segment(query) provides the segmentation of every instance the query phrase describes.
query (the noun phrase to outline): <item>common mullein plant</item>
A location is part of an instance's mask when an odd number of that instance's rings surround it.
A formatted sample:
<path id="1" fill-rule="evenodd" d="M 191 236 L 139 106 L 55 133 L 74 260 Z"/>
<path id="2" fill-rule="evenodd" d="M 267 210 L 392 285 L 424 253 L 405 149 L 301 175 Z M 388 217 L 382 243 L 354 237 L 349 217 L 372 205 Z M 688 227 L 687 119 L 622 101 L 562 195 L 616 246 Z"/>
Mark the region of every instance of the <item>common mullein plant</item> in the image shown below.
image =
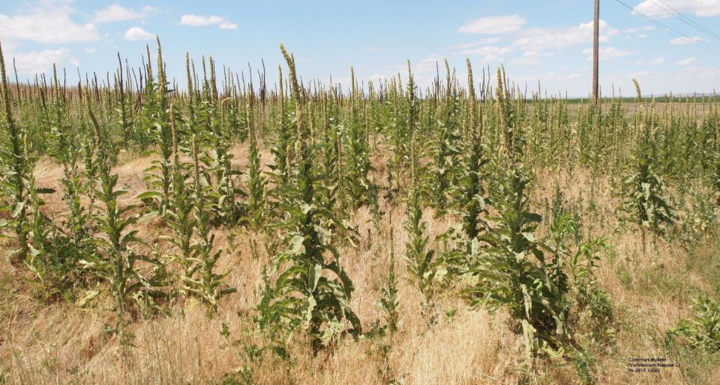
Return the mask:
<path id="1" fill-rule="evenodd" d="M 81 262 L 90 273 L 109 284 L 109 290 L 115 302 L 115 311 L 118 316 L 118 330 L 120 333 L 128 320 L 127 316 L 136 314 L 132 305 L 135 304 L 147 313 L 155 310 L 156 300 L 165 296 L 163 289 L 168 283 L 165 263 L 154 254 L 146 255 L 137 251 L 133 246 L 144 243 L 138 236 L 139 230 L 130 230 L 139 218 L 134 212 L 136 205 L 122 205 L 119 200 L 127 191 L 117 189 L 118 175 L 112 172 L 112 154 L 108 153 L 113 148 L 104 143 L 104 136 L 100 125 L 92 110 L 90 99 L 86 97 L 87 111 L 92 123 L 97 146 L 95 154 L 98 165 L 98 174 L 100 179 L 96 195 L 102 206 L 94 213 L 97 229 L 105 236 L 93 238 L 93 243 L 97 246 L 98 252 L 90 258 Z M 140 263 L 148 264 L 151 268 L 149 273 L 141 273 Z"/>
<path id="2" fill-rule="evenodd" d="M 86 241 L 90 236 L 89 221 L 89 212 L 82 202 L 82 198 L 87 192 L 87 184 L 83 182 L 79 163 L 81 155 L 81 149 L 79 143 L 79 134 L 69 122 L 70 118 L 65 105 L 64 99 L 56 96 L 53 101 L 53 123 L 51 129 L 53 140 L 57 147 L 55 155 L 62 165 L 64 177 L 62 181 L 63 192 L 62 198 L 69 210 L 66 220 L 62 223 L 63 227 L 68 229 L 73 239 L 73 246 L 79 251 L 85 247 Z M 59 89 L 57 74 L 55 74 L 55 87 Z"/>
<path id="3" fill-rule="evenodd" d="M 243 221 L 253 232 L 263 231 L 267 230 L 266 225 L 270 208 L 266 192 L 268 182 L 263 174 L 261 161 L 254 116 L 255 93 L 252 81 L 249 86 L 249 90 L 246 96 L 246 108 L 247 134 L 249 138 L 247 180 L 246 187 L 248 196 L 244 211 L 245 213 Z M 258 254 L 258 241 L 253 234 L 249 239 L 252 255 L 256 257 Z"/>
<path id="4" fill-rule="evenodd" d="M 458 160 L 460 136 L 459 131 L 459 120 L 460 116 L 459 97 L 450 72 L 449 64 L 446 59 L 445 63 L 447 71 L 445 97 L 441 115 L 437 120 L 434 138 L 432 154 L 433 160 L 431 172 L 433 176 L 433 190 L 432 199 L 433 205 L 441 215 L 448 208 L 448 192 L 455 181 L 459 167 Z"/>
<path id="5" fill-rule="evenodd" d="M 410 184 L 406 201 L 407 211 L 407 218 L 406 229 L 409 235 L 409 239 L 405 258 L 407 263 L 407 267 L 410 277 L 423 296 L 423 311 L 429 310 L 435 290 L 434 281 L 440 262 L 436 257 L 435 251 L 427 247 L 430 239 L 427 233 L 427 224 L 423 220 L 423 202 L 426 194 L 421 187 L 421 178 L 423 174 L 420 163 L 421 153 L 416 125 L 418 114 L 416 94 L 417 90 L 409 63 L 408 64 L 409 74 L 407 96 L 409 107 L 408 121 L 407 128 L 411 130 L 410 147 Z"/>
<path id="6" fill-rule="evenodd" d="M 712 354 L 716 354 L 720 349 L 720 304 L 707 295 L 702 295 L 693 301 L 693 305 L 694 313 L 692 319 L 680 319 L 676 326 L 672 327 L 667 331 L 665 339 L 666 346 L 674 351 L 691 350 L 705 352 Z"/>
<path id="7" fill-rule="evenodd" d="M 641 112 L 638 118 L 642 131 L 634 157 L 634 169 L 630 175 L 624 179 L 622 185 L 625 198 L 621 210 L 627 213 L 630 221 L 655 231 L 661 231 L 675 222 L 674 208 L 670 205 L 666 196 L 665 186 L 660 176 L 656 173 L 657 157 L 657 150 L 654 133 L 655 129 L 654 115 L 652 111 L 648 114 Z M 638 98 L 641 99 L 641 90 L 636 80 L 635 82 Z"/>
<path id="8" fill-rule="evenodd" d="M 225 225 L 232 225 L 237 223 L 241 215 L 240 208 L 236 196 L 244 194 L 236 185 L 236 179 L 240 172 L 232 168 L 232 155 L 230 151 L 231 141 L 230 134 L 222 123 L 220 113 L 220 101 L 218 100 L 214 60 L 210 57 L 209 61 L 210 69 L 210 77 L 208 85 L 205 87 L 203 105 L 201 112 L 207 129 L 206 136 L 207 143 L 211 148 L 203 158 L 208 170 L 212 175 L 211 179 L 213 186 L 212 192 L 213 210 L 221 223 Z"/>
<path id="9" fill-rule="evenodd" d="M 287 100 L 285 93 L 283 74 L 281 65 L 279 66 L 278 99 L 278 105 L 277 112 L 279 121 L 275 141 L 271 148 L 271 152 L 274 158 L 274 162 L 270 167 L 272 172 L 271 177 L 275 188 L 270 191 L 276 200 L 282 199 L 282 190 L 289 185 L 291 178 L 293 149 L 292 144 L 295 139 L 296 132 L 293 129 L 290 113 L 291 109 Z"/>
<path id="10" fill-rule="evenodd" d="M 502 118 L 500 130 L 504 130 L 506 160 L 511 171 L 510 175 L 497 178 L 492 183 L 493 206 L 497 214 L 490 217 L 491 227 L 480 239 L 489 246 L 471 272 L 478 277 L 477 284 L 469 291 L 472 304 L 483 304 L 492 308 L 506 308 L 512 317 L 514 330 L 523 335 L 527 358 L 530 362 L 540 350 L 547 347 L 557 350 L 566 336 L 567 302 L 567 275 L 559 265 L 558 257 L 546 252 L 548 248 L 536 239 L 534 233 L 542 220 L 541 216 L 531 211 L 528 191 L 531 181 L 527 176 L 528 172 L 521 162 L 520 146 L 515 146 L 512 126 L 507 125 L 506 104 L 510 104 L 509 96 L 505 91 L 502 72 L 498 69 L 498 107 Z"/>
<path id="11" fill-rule="evenodd" d="M 479 278 L 477 285 L 470 292 L 471 303 L 487 305 L 492 308 L 507 308 L 514 322 L 514 330 L 523 335 L 528 358 L 532 358 L 542 347 L 560 348 L 560 344 L 566 333 L 567 279 L 566 274 L 554 264 L 560 260 L 546 253 L 545 245 L 535 239 L 533 234 L 542 220 L 541 216 L 530 211 L 527 191 L 530 181 L 525 175 L 526 171 L 517 166 L 512 174 L 494 184 L 494 207 L 498 213 L 498 217 L 490 217 L 492 224 L 491 229 L 481 237 L 482 242 L 488 245 L 485 253 L 471 269 L 471 273 Z"/>
<path id="12" fill-rule="evenodd" d="M 381 290 L 382 296 L 378 303 L 385 315 L 386 327 L 391 334 L 395 333 L 398 329 L 400 304 L 396 273 L 395 267 L 396 263 L 394 243 L 394 231 L 391 226 L 390 231 L 389 260 L 388 273 L 385 285 Z"/>
<path id="13" fill-rule="evenodd" d="M 406 171 L 409 159 L 409 150 L 410 136 L 407 127 L 409 119 L 406 119 L 406 110 L 411 107 L 407 104 L 402 92 L 402 84 L 399 75 L 397 79 L 393 78 L 390 84 L 389 94 L 385 103 L 385 107 L 389 116 L 385 134 L 389 139 L 391 149 L 393 156 L 389 162 L 388 167 L 393 175 L 395 175 L 395 179 L 398 183 Z M 392 190 L 398 190 L 398 185 L 388 187 Z M 413 108 L 417 108 L 416 104 Z"/>
<path id="14" fill-rule="evenodd" d="M 504 153 L 509 159 L 512 164 L 516 165 L 522 161 L 525 153 L 524 136 L 519 119 L 519 114 L 517 110 L 517 106 L 512 98 L 504 68 L 500 68 L 497 72 L 496 108 L 496 112 L 499 119 L 499 131 L 502 133 L 504 149 Z"/>
<path id="15" fill-rule="evenodd" d="M 171 104 L 170 109 L 171 126 L 173 141 L 173 156 L 172 185 L 173 193 L 166 221 L 173 232 L 167 238 L 177 249 L 174 258 L 180 266 L 180 293 L 189 296 L 193 294 L 191 282 L 200 266 L 197 262 L 197 249 L 193 242 L 193 237 L 197 223 L 194 213 L 195 207 L 195 202 L 193 198 L 193 189 L 187 187 L 191 186 L 190 179 L 189 165 L 180 160 L 178 124 L 173 106 Z"/>
<path id="16" fill-rule="evenodd" d="M 482 110 L 478 119 L 478 110 L 471 63 L 467 59 L 468 77 L 469 110 L 468 121 L 469 129 L 463 144 L 460 148 L 457 185 L 451 190 L 454 198 L 453 212 L 457 213 L 461 219 L 460 228 L 452 227 L 444 237 L 455 240 L 457 247 L 446 253 L 445 259 L 452 276 L 464 273 L 472 266 L 480 251 L 480 236 L 487 230 L 488 225 L 483 217 L 487 215 L 489 199 L 486 193 L 484 183 L 487 176 L 485 169 L 489 161 L 485 157 L 483 145 L 483 131 Z"/>
<path id="17" fill-rule="evenodd" d="M 29 252 L 28 241 L 29 223 L 27 211 L 30 205 L 28 198 L 28 184 L 34 168 L 33 162 L 25 156 L 25 131 L 15 119 L 12 106 L 13 100 L 9 87 L 2 49 L 0 44 L 0 73 L 2 84 L 3 107 L 2 134 L 2 148 L 1 152 L 3 172 L 2 183 L 3 195 L 8 197 L 7 203 L 0 207 L 3 211 L 9 213 L 9 219 L 0 224 L 4 231 L 10 230 L 13 234 L 17 244 L 13 259 L 18 262 L 25 262 Z"/>
<path id="18" fill-rule="evenodd" d="M 153 134 L 161 160 L 153 162 L 153 166 L 146 170 L 146 180 L 151 190 L 142 194 L 138 198 L 148 201 L 154 201 L 154 211 L 163 217 L 167 211 L 171 193 L 172 148 L 173 150 L 172 135 L 168 115 L 168 96 L 167 81 L 160 42 L 158 37 L 157 42 L 158 47 L 157 56 L 158 75 L 157 84 L 153 81 L 152 67 L 149 61 L 147 66 L 148 76 L 146 88 L 146 100 L 142 107 L 147 131 Z"/>
<path id="19" fill-rule="evenodd" d="M 55 193 L 52 189 L 37 187 L 34 177 L 29 177 L 29 195 L 32 208 L 31 255 L 26 264 L 35 274 L 46 300 L 57 299 L 61 296 L 73 298 L 77 287 L 82 285 L 83 274 L 77 262 L 95 252 L 90 242 L 89 223 L 89 214 L 81 200 L 85 190 L 78 167 L 79 150 L 66 114 L 64 97 L 59 96 L 60 89 L 56 71 L 54 71 L 54 90 L 51 117 L 48 117 L 53 145 L 53 153 L 63 166 L 62 199 L 69 211 L 58 227 L 41 209 L 44 203 L 39 194 Z M 26 152 L 31 151 L 25 146 Z"/>
<path id="20" fill-rule="evenodd" d="M 223 297 L 237 290 L 228 286 L 224 281 L 229 272 L 217 273 L 217 264 L 223 254 L 222 250 L 215 250 L 215 235 L 212 231 L 209 214 L 212 204 L 206 197 L 207 189 L 201 185 L 200 152 L 197 136 L 193 135 L 191 140 L 194 178 L 193 205 L 193 210 L 196 239 L 192 245 L 192 256 L 191 261 L 195 263 L 188 271 L 189 275 L 183 276 L 183 282 L 187 291 L 198 298 L 213 311 L 217 310 L 217 303 Z"/>
<path id="21" fill-rule="evenodd" d="M 713 152 L 710 157 L 711 179 L 717 198 L 718 205 L 720 202 L 720 137 L 717 137 L 714 144 Z M 720 108 L 716 105 L 711 104 L 707 118 L 707 122 L 703 122 L 707 129 L 720 133 Z"/>
<path id="22" fill-rule="evenodd" d="M 376 205 L 376 187 L 368 178 L 369 173 L 373 170 L 370 159 L 370 144 L 368 140 L 368 128 L 363 119 L 362 99 L 360 97 L 353 69 L 351 68 L 351 87 L 349 120 L 346 135 L 346 141 L 347 145 L 344 158 L 345 178 L 346 184 L 344 188 L 354 209 L 367 205 Z"/>
<path id="23" fill-rule="evenodd" d="M 249 144 L 248 155 L 247 187 L 248 198 L 246 220 L 250 227 L 256 231 L 262 229 L 265 224 L 267 209 L 266 195 L 267 181 L 262 172 L 262 168 L 255 124 L 254 110 L 255 98 L 253 85 L 250 83 L 249 91 L 246 97 L 247 108 L 246 106 L 248 129 Z"/>
<path id="24" fill-rule="evenodd" d="M 63 251 L 63 246 L 68 243 L 65 239 L 60 239 L 59 232 L 47 216 L 41 211 L 41 207 L 46 203 L 39 197 L 34 177 L 30 177 L 28 187 L 29 201 L 32 205 L 29 209 L 31 218 L 29 236 L 31 240 L 28 257 L 25 264 L 34 274 L 45 300 L 49 301 L 58 294 L 62 294 L 65 288 L 65 281 L 70 277 L 64 277 L 62 265 L 62 258 L 69 253 Z"/>
<path id="25" fill-rule="evenodd" d="M 57 246 L 68 242 L 55 242 L 58 234 L 57 229 L 51 221 L 46 217 L 41 208 L 45 203 L 39 196 L 40 191 L 37 187 L 33 169 L 38 160 L 34 150 L 29 142 L 27 132 L 22 129 L 22 156 L 30 167 L 28 174 L 23 177 L 27 194 L 27 243 L 28 252 L 26 259 L 22 261 L 33 274 L 41 295 L 46 300 L 50 300 L 55 294 L 63 291 L 63 273 L 59 262 L 66 253 L 57 251 Z M 40 120 L 47 125 L 53 124 L 47 107 L 43 109 L 46 115 Z M 54 88 L 53 96 L 57 96 L 58 91 Z"/>
<path id="26" fill-rule="evenodd" d="M 98 144 L 96 141 L 96 135 L 94 135 L 92 129 L 88 129 L 88 124 L 84 121 L 82 124 L 82 134 L 80 140 L 80 148 L 83 165 L 81 172 L 81 180 L 84 192 L 88 199 L 87 209 L 89 215 L 93 212 L 97 198 L 96 194 L 97 188 L 97 182 L 99 178 L 99 161 L 95 155 Z M 90 220 L 88 226 L 92 228 L 93 224 Z"/>
<path id="27" fill-rule="evenodd" d="M 233 96 L 223 99 L 223 121 L 226 126 L 225 129 L 229 136 L 243 142 L 247 139 L 249 131 L 248 130 L 247 113 L 240 107 L 241 99 L 235 91 Z M 230 77 L 230 81 L 233 82 L 231 72 Z M 236 87 L 232 82 L 232 90 Z M 249 97 L 249 94 L 244 96 Z"/>
<path id="28" fill-rule="evenodd" d="M 118 59 L 119 65 L 116 77 L 117 77 L 117 91 L 119 95 L 117 99 L 116 106 L 118 113 L 118 119 L 117 123 L 122 134 L 123 144 L 127 150 L 130 146 L 130 142 L 133 138 L 134 134 L 132 107 L 132 100 L 128 99 L 133 95 L 128 92 L 128 87 L 126 81 L 131 82 L 129 76 L 126 80 L 123 70 L 122 60 L 118 52 Z"/>
<path id="29" fill-rule="evenodd" d="M 340 109 L 336 101 L 337 97 L 336 88 L 332 89 L 323 93 L 323 132 L 321 144 L 322 150 L 322 171 L 326 178 L 324 194 L 321 198 L 324 208 L 332 212 L 342 212 L 344 198 L 342 194 L 343 169 L 341 163 L 342 136 L 340 130 Z M 327 225 L 332 228 L 332 222 Z"/>
<path id="30" fill-rule="evenodd" d="M 315 149 L 310 142 L 310 132 L 305 120 L 305 103 L 297 78 L 294 59 L 281 44 L 280 47 L 290 70 L 291 99 L 290 104 L 291 119 L 299 136 L 297 167 L 292 184 L 286 192 L 288 203 L 281 203 L 281 209 L 287 212 L 288 217 L 283 226 L 287 234 L 284 240 L 284 250 L 273 257 L 272 272 L 279 272 L 274 282 L 267 281 L 263 298 L 258 307 L 260 314 L 260 324 L 264 329 L 279 330 L 286 336 L 298 329 L 306 331 L 313 352 L 331 344 L 346 332 L 356 335 L 362 332 L 360 321 L 349 305 L 354 288 L 352 282 L 342 267 L 340 255 L 333 245 L 329 243 L 328 231 L 322 227 L 322 219 L 332 219 L 332 213 L 324 209 L 318 202 L 323 186 L 321 182 L 323 178 L 315 164 Z"/>

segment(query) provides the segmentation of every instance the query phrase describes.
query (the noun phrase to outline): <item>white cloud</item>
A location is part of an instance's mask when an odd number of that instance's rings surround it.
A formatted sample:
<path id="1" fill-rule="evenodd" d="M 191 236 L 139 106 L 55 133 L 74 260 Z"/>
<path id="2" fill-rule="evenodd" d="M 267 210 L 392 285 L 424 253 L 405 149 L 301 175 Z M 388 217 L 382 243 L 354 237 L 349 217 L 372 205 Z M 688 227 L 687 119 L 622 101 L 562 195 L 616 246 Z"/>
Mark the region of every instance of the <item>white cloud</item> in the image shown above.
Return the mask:
<path id="1" fill-rule="evenodd" d="M 660 65 L 665 63 L 666 59 L 664 57 L 660 57 L 654 60 L 644 61 L 641 60 L 635 61 L 631 64 L 638 66 L 655 65 Z"/>
<path id="2" fill-rule="evenodd" d="M 435 54 L 431 54 L 422 59 L 415 67 L 413 70 L 415 72 L 423 72 L 427 70 L 432 70 L 434 73 L 436 66 L 444 62 L 445 57 Z"/>
<path id="3" fill-rule="evenodd" d="M 637 5 L 633 10 L 651 17 L 660 18 L 665 18 L 674 16 L 667 10 L 670 6 L 677 11 L 683 13 L 692 13 L 700 17 L 720 16 L 720 0 L 663 0 L 663 3 L 660 3 L 656 0 L 645 0 Z"/>
<path id="4" fill-rule="evenodd" d="M 671 40 L 669 44 L 676 45 L 681 45 L 694 44 L 703 40 L 701 38 L 696 36 L 697 37 L 679 37 Z"/>
<path id="5" fill-rule="evenodd" d="M 12 16 L 0 13 L 0 39 L 30 40 L 41 43 L 52 44 L 93 41 L 100 38 L 97 28 L 92 23 L 80 24 L 74 22 L 69 18 L 73 10 L 64 4 L 50 1 L 43 1 L 39 6 L 29 8 L 29 12 Z"/>
<path id="6" fill-rule="evenodd" d="M 696 58 L 695 57 L 691 57 L 684 60 L 678 61 L 673 63 L 674 65 L 679 66 L 685 66 L 695 62 Z"/>
<path id="7" fill-rule="evenodd" d="M 11 54 L 15 59 L 17 68 L 19 74 L 32 75 L 39 73 L 44 73 L 49 71 L 54 63 L 58 64 L 67 57 L 67 49 L 63 48 L 59 49 L 48 49 L 41 51 L 34 51 L 25 53 Z"/>
<path id="8" fill-rule="evenodd" d="M 536 58 L 538 57 L 524 57 L 520 58 L 516 58 L 510 61 L 510 64 L 517 65 L 531 65 L 538 64 L 540 61 Z"/>
<path id="9" fill-rule="evenodd" d="M 124 33 L 124 39 L 132 41 L 148 40 L 152 40 L 156 36 L 146 31 L 140 27 L 133 27 L 129 29 Z"/>
<path id="10" fill-rule="evenodd" d="M 180 24 L 183 25 L 196 27 L 203 26 L 218 25 L 220 29 L 236 29 L 237 25 L 233 23 L 229 20 L 225 18 L 218 16 L 213 15 L 211 16 L 202 16 L 190 14 L 182 15 Z"/>
<path id="11" fill-rule="evenodd" d="M 451 56 L 456 57 L 460 56 L 471 58 L 474 63 L 476 62 L 480 64 L 486 64 L 503 61 L 503 56 L 514 51 L 512 47 L 508 46 L 504 47 L 496 46 L 475 46 L 475 47 L 464 49 L 458 52 L 453 52 Z"/>
<path id="12" fill-rule="evenodd" d="M 455 48 L 462 49 L 467 49 L 475 47 L 482 45 L 486 45 L 495 44 L 501 41 L 502 39 L 498 37 L 490 37 L 492 38 L 487 38 L 476 41 L 465 43 L 459 44 L 455 46 Z"/>
<path id="13" fill-rule="evenodd" d="M 522 58 L 517 58 L 511 61 L 511 64 L 523 65 L 527 65 L 536 64 L 540 62 L 540 57 L 551 57 L 555 55 L 555 52 L 546 51 L 542 52 L 534 50 L 530 50 L 523 52 Z"/>
<path id="14" fill-rule="evenodd" d="M 635 33 L 643 31 L 650 31 L 655 30 L 655 26 L 643 26 L 645 27 L 630 28 L 623 30 L 623 32 L 628 33 Z"/>
<path id="15" fill-rule="evenodd" d="M 545 50 L 559 50 L 576 45 L 593 42 L 593 22 L 580 24 L 579 26 L 567 28 L 535 28 L 525 31 L 522 36 L 514 40 L 513 46 L 526 50 L 540 51 Z M 601 20 L 599 24 L 600 28 L 600 41 L 605 42 L 609 41 L 611 36 L 618 34 L 619 30 L 609 27 L 607 22 Z"/>
<path id="16" fill-rule="evenodd" d="M 646 70 L 642 70 L 642 71 L 635 72 L 633 73 L 629 73 L 628 75 L 633 78 L 640 78 L 651 74 L 651 72 Z"/>
<path id="17" fill-rule="evenodd" d="M 653 64 L 657 65 L 664 64 L 666 60 L 664 57 L 660 57 L 654 60 L 649 61 L 649 64 Z"/>
<path id="18" fill-rule="evenodd" d="M 526 24 L 526 19 L 518 15 L 514 14 L 515 15 L 502 16 L 486 17 L 473 20 L 458 29 L 458 32 L 476 34 L 501 34 L 518 31 L 522 29 L 522 25 Z"/>
<path id="19" fill-rule="evenodd" d="M 512 52 L 512 49 L 509 47 L 487 46 L 483 46 L 464 50 L 459 53 L 460 55 L 469 56 L 484 56 L 493 55 L 497 57 L 500 55 L 505 54 Z"/>
<path id="20" fill-rule="evenodd" d="M 538 58 L 552 56 L 557 51 L 574 46 L 592 42 L 593 22 L 581 24 L 575 27 L 561 28 L 534 28 L 520 32 L 514 40 L 507 46 L 502 47 L 490 45 L 481 45 L 477 43 L 468 43 L 456 47 L 462 50 L 453 54 L 453 56 L 482 56 L 482 62 L 489 63 L 502 60 L 502 55 L 518 51 L 523 52 L 523 58 L 516 58 L 512 63 L 525 65 L 538 63 Z M 609 26 L 607 22 L 600 20 L 600 42 L 608 42 L 611 36 L 616 35 L 621 31 Z M 600 54 L 603 59 L 608 59 L 637 53 L 633 51 L 622 51 L 612 47 L 602 49 Z"/>
<path id="21" fill-rule="evenodd" d="M 637 54 L 637 51 L 632 51 L 620 50 L 614 47 L 600 47 L 599 53 L 600 57 L 600 60 L 610 60 L 615 58 L 627 56 Z M 591 60 L 593 51 L 589 48 L 587 48 L 582 51 L 583 54 L 588 55 L 588 60 Z"/>
<path id="22" fill-rule="evenodd" d="M 103 9 L 99 10 L 94 13 L 93 21 L 96 23 L 104 23 L 124 21 L 137 20 L 146 18 L 151 14 L 157 11 L 157 8 L 150 6 L 143 6 L 140 11 L 135 11 L 131 9 L 125 8 L 117 4 L 113 4 Z"/>
<path id="23" fill-rule="evenodd" d="M 556 52 L 566 48 L 592 42 L 593 22 L 588 22 L 574 27 L 560 28 L 535 28 L 518 32 L 512 42 L 504 46 L 492 45 L 503 40 L 499 38 L 493 37 L 479 41 L 462 44 L 455 47 L 460 52 L 454 52 L 451 56 L 469 56 L 482 63 L 491 63 L 504 60 L 505 55 L 515 52 L 522 52 L 522 57 L 517 57 L 511 60 L 511 64 L 526 65 L 539 63 L 541 58 L 553 56 Z M 601 58 L 605 60 L 613 58 L 635 54 L 635 51 L 625 51 L 612 47 L 601 49 Z M 611 36 L 618 34 L 619 30 L 609 26 L 607 22 L 600 20 L 601 42 L 608 42 Z"/>
<path id="24" fill-rule="evenodd" d="M 640 39 L 644 39 L 648 37 L 648 35 L 646 34 L 641 34 L 637 36 Z"/>

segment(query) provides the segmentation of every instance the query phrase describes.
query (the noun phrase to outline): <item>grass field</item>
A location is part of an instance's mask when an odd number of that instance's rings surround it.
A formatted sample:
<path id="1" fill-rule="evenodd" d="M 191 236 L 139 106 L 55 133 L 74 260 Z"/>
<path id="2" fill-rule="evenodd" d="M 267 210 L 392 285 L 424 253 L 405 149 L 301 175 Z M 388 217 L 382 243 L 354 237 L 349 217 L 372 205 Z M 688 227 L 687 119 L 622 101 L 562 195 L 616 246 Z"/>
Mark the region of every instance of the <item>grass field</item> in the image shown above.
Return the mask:
<path id="1" fill-rule="evenodd" d="M 501 68 L 492 84 L 474 82 L 469 60 L 469 88 L 462 88 L 451 70 L 432 87 L 419 90 L 410 72 L 363 89 L 353 80 L 349 89 L 315 83 L 299 84 L 293 56 L 286 52 L 278 86 L 264 84 L 264 76 L 245 82 L 231 73 L 216 73 L 215 62 L 187 62 L 187 85 L 171 93 L 164 72 L 164 64 L 158 42 L 157 58 L 129 82 L 129 68 L 119 67 L 104 82 L 90 79 L 69 91 L 56 76 L 22 87 L 9 82 L 2 66 L 2 247 L 5 257 L 0 264 L 0 384 L 655 384 L 714 384 L 720 373 L 720 271 L 717 208 L 720 173 L 720 113 L 714 98 L 698 97 L 656 101 L 643 97 L 639 83 L 636 99 L 569 100 L 523 95 Z M 640 367 L 639 361 L 662 358 L 669 367 Z"/>

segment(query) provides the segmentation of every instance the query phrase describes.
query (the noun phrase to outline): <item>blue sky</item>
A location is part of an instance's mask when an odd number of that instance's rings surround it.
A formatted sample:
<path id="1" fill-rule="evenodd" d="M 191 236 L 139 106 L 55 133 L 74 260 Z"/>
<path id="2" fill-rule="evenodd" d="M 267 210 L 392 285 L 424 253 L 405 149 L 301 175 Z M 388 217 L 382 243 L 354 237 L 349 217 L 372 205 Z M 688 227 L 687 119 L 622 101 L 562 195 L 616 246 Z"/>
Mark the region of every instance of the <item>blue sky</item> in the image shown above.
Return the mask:
<path id="1" fill-rule="evenodd" d="M 247 1 L 181 1 L 159 0 L 131 1 L 47 0 L 12 1 L 0 0 L 0 37 L 7 57 L 16 57 L 21 78 L 33 77 L 36 72 L 50 72 L 53 61 L 68 69 L 69 80 L 75 83 L 78 70 L 103 74 L 117 65 L 117 51 L 133 65 L 139 65 L 147 43 L 154 52 L 154 35 L 160 35 L 169 74 L 184 84 L 184 55 L 189 51 L 194 60 L 211 54 L 218 65 L 246 72 L 248 63 L 256 70 L 263 58 L 269 72 L 268 79 L 274 82 L 281 57 L 277 43 L 282 41 L 295 55 L 303 80 L 326 79 L 332 74 L 334 80 L 347 84 L 351 64 L 360 80 L 377 80 L 401 73 L 405 79 L 409 59 L 420 85 L 429 85 L 435 75 L 435 63 L 447 59 L 461 77 L 465 76 L 465 57 L 470 58 L 477 74 L 484 67 L 494 68 L 503 63 L 510 78 L 523 88 L 537 89 L 538 79 L 546 92 L 585 97 L 590 89 L 591 61 L 592 0 L 499 1 L 491 0 L 424 1 L 420 0 L 312 1 L 287 0 Z M 672 7 L 690 20 L 720 35 L 720 0 L 623 0 L 629 6 L 670 26 L 688 37 L 679 37 L 652 23 L 613 0 L 602 0 L 601 5 L 601 84 L 604 94 L 610 94 L 612 87 L 630 97 L 634 92 L 631 79 L 638 78 L 645 94 L 711 92 L 720 85 L 720 38 L 691 27 L 666 11 Z"/>

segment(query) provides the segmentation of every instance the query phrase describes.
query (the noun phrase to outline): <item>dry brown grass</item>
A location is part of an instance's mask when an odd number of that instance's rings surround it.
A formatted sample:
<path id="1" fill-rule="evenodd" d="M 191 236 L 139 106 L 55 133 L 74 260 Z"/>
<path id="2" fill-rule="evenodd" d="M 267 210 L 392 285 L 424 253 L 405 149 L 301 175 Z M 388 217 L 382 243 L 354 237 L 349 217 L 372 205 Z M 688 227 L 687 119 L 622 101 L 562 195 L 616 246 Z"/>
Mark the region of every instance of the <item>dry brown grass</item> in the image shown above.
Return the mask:
<path id="1" fill-rule="evenodd" d="M 28 285 L 21 279 L 22 271 L 0 263 L 0 384 L 3 369 L 8 370 L 5 381 L 10 384 L 91 383 L 114 384 L 214 384 L 243 364 L 238 347 L 229 347 L 220 332 L 225 322 L 235 339 L 254 341 L 252 316 L 262 282 L 262 271 L 269 257 L 262 246 L 267 242 L 262 236 L 236 229 L 232 246 L 227 229 L 217 230 L 217 246 L 227 251 L 219 269 L 231 271 L 227 281 L 239 291 L 221 300 L 218 313 L 210 318 L 200 303 L 179 303 L 170 309 L 170 314 L 136 322 L 129 327 L 135 347 L 124 348 L 104 331 L 114 320 L 107 301 L 100 300 L 91 309 L 80 309 L 66 302 L 45 306 L 30 298 Z M 293 345 L 295 359 L 289 364 L 268 358 L 255 368 L 255 381 L 262 384 L 381 384 L 392 378 L 403 384 L 516 384 L 522 367 L 522 340 L 508 330 L 505 314 L 468 308 L 453 292 L 440 293 L 437 304 L 438 323 L 429 328 L 427 320 L 420 316 L 421 294 L 406 279 L 404 260 L 398 258 L 400 302 L 399 332 L 384 341 L 391 347 L 389 354 L 383 355 L 377 341 L 344 339 L 334 350 L 313 358 L 299 343 Z M 586 237 L 607 237 L 611 250 L 598 273 L 601 286 L 611 293 L 618 318 L 616 345 L 598 359 L 601 384 L 669 384 L 692 383 L 678 370 L 667 370 L 657 374 L 627 374 L 626 359 L 633 357 L 665 356 L 658 341 L 680 316 L 687 316 L 689 296 L 675 295 L 665 281 L 696 287 L 707 285 L 703 277 L 685 268 L 686 249 L 649 236 L 643 246 L 640 231 L 630 228 L 620 230 L 614 213 L 619 201 L 611 193 L 608 178 L 594 179 L 588 171 L 559 172 L 540 170 L 533 191 L 538 212 L 545 201 L 551 201 L 555 184 L 560 184 L 568 200 L 581 206 Z M 382 316 L 376 304 L 387 274 L 389 242 L 393 242 L 398 257 L 405 252 L 404 207 L 390 206 L 381 199 L 380 210 L 386 215 L 376 223 L 371 212 L 361 208 L 352 219 L 361 237 L 358 248 L 342 247 L 343 264 L 357 287 L 351 304 L 366 327 Z M 125 156 L 117 170 L 121 187 L 130 190 L 126 203 L 145 188 L 140 175 L 153 159 Z M 539 383 L 566 383 L 578 381 L 571 363 L 546 362 Z M 44 160 L 37 167 L 38 186 L 60 187 L 61 167 Z M 431 236 L 440 234 L 452 224 L 452 218 L 435 219 L 430 211 L 424 213 Z M 165 230 L 148 221 L 141 223 L 141 237 L 151 239 Z M 720 370 L 709 368 L 692 381 L 711 384 Z M 236 167 L 245 169 L 246 147 L 233 148 Z M 59 215 L 64 210 L 60 201 L 49 199 L 46 208 L 50 214 Z M 384 181 L 383 160 L 374 159 L 376 182 Z M 261 247 L 256 259 L 245 239 L 256 236 Z M 266 166 L 271 160 L 265 152 L 262 158 Z M 388 239 L 392 227 L 396 237 Z"/>

